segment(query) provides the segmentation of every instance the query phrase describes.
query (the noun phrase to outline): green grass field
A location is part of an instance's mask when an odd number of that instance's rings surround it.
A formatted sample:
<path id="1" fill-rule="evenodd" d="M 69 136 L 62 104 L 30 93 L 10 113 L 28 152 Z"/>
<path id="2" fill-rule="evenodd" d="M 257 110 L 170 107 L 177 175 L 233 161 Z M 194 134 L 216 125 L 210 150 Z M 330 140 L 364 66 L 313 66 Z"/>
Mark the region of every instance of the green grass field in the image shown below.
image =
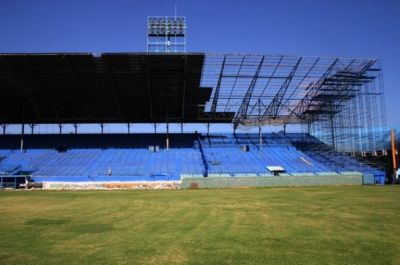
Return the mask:
<path id="1" fill-rule="evenodd" d="M 351 187 L 318 187 L 239 189 L 193 190 L 119 191 L 35 191 L 0 192 L 0 264 L 364 264 L 400 264 L 400 187 L 355 186 Z"/>

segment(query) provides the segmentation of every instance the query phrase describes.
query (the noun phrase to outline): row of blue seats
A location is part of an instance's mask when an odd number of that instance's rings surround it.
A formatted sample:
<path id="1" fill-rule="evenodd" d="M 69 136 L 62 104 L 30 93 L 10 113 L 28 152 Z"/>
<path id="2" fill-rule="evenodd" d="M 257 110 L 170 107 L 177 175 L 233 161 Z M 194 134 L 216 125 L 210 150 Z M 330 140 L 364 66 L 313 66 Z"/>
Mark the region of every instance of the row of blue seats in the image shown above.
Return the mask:
<path id="1" fill-rule="evenodd" d="M 199 151 L 194 149 L 170 149 L 169 151 L 163 150 L 159 152 L 150 152 L 145 149 L 109 149 L 105 150 L 97 149 L 74 149 L 64 153 L 59 153 L 53 150 L 29 150 L 23 153 L 18 151 L 11 152 L 8 157 L 1 162 L 0 167 L 0 171 L 12 174 L 14 169 L 21 171 L 23 167 L 27 172 L 29 167 L 33 171 L 34 175 L 47 176 L 69 175 L 82 176 L 116 175 L 119 176 L 140 175 L 144 176 L 149 175 L 179 175 L 182 173 L 199 174 L 203 174 L 203 167 Z"/>
<path id="2" fill-rule="evenodd" d="M 336 171 L 336 172 L 349 171 L 371 172 L 378 174 L 383 173 L 345 155 L 331 150 L 328 146 L 307 134 L 263 134 L 262 139 L 262 148 L 259 150 L 259 139 L 257 134 L 220 134 L 208 136 L 202 135 L 198 137 L 187 135 L 182 136 L 185 147 L 167 150 L 163 149 L 159 152 L 151 152 L 144 148 L 117 148 L 103 149 L 97 148 L 71 149 L 66 152 L 58 152 L 53 149 L 29 149 L 24 152 L 13 150 L 0 149 L 0 174 L 15 174 L 22 171 L 31 171 L 34 176 L 47 179 L 68 177 L 68 179 L 79 178 L 85 179 L 89 178 L 97 179 L 103 176 L 142 178 L 146 179 L 155 176 L 166 179 L 183 174 L 190 174 L 203 175 L 207 171 L 211 174 L 257 174 L 270 173 L 265 166 L 281 166 L 289 173 L 312 173 Z M 243 146 L 248 146 L 250 150 L 244 151 L 239 149 Z M 179 136 L 175 135 L 174 140 L 179 143 Z M 206 166 L 202 160 L 202 155 L 205 159 Z"/>
<path id="3" fill-rule="evenodd" d="M 129 182 L 133 181 L 137 182 L 144 181 L 180 181 L 180 175 L 141 175 L 133 176 L 135 175 L 127 176 L 107 176 L 109 175 L 101 176 L 96 176 L 74 175 L 69 175 L 49 176 L 45 176 L 35 175 L 32 177 L 32 181 L 37 182 L 90 182 L 94 181 L 103 182 Z"/>
<path id="4" fill-rule="evenodd" d="M 349 156 L 333 150 L 328 147 L 327 145 L 316 138 L 311 136 L 307 134 L 287 134 L 286 136 L 293 144 L 295 146 L 304 153 L 323 164 L 329 167 L 334 171 L 357 171 L 362 173 L 371 174 L 378 176 L 385 176 L 385 172 L 376 168 L 370 166 L 356 159 Z"/>
<path id="5" fill-rule="evenodd" d="M 331 171 L 331 169 L 325 166 L 293 147 L 289 140 L 276 134 L 272 137 L 268 138 L 269 143 L 266 145 L 265 134 L 263 138 L 261 150 L 259 150 L 259 140 L 258 135 L 252 134 L 241 134 L 240 136 L 228 135 L 218 135 L 210 137 L 203 137 L 202 142 L 205 155 L 210 173 L 227 173 L 231 174 L 240 173 L 262 173 L 268 172 L 265 166 L 281 166 L 289 173 L 310 173 Z M 240 151 L 239 146 L 250 146 L 247 152 Z"/>

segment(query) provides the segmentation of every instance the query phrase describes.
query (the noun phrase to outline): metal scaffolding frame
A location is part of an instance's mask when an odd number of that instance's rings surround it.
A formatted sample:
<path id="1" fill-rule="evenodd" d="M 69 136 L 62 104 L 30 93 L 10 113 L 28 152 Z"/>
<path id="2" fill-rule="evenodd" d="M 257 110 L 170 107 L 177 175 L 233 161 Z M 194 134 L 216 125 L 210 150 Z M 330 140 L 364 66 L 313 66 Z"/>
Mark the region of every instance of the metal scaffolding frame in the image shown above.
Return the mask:
<path id="1" fill-rule="evenodd" d="M 371 152 L 385 149 L 384 145 L 386 130 L 386 121 L 381 67 L 378 60 L 371 58 L 348 58 L 304 57 L 284 55 L 229 54 L 206 54 L 200 87 L 212 87 L 213 91 L 210 99 L 206 105 L 205 112 L 229 112 L 234 113 L 233 127 L 275 125 L 300 124 L 303 130 L 316 136 L 334 149 L 344 152 Z"/>

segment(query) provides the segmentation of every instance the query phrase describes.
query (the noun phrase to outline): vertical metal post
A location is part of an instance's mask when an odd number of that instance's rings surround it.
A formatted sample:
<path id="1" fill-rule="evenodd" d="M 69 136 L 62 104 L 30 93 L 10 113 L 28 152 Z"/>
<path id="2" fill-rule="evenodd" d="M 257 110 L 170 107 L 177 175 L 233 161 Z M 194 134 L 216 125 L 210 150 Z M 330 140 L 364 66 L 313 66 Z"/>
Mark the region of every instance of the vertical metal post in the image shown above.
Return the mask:
<path id="1" fill-rule="evenodd" d="M 104 132 L 104 123 L 100 123 L 101 130 L 101 134 L 105 133 Z"/>
<path id="2" fill-rule="evenodd" d="M 64 126 L 60 123 L 58 124 L 59 128 L 59 133 L 61 136 L 62 132 L 62 126 Z"/>
<path id="3" fill-rule="evenodd" d="M 130 129 L 131 125 L 132 124 L 128 123 L 127 122 L 128 134 L 130 134 Z"/>
<path id="4" fill-rule="evenodd" d="M 287 124 L 285 122 L 283 125 L 283 132 L 286 136 L 286 128 Z"/>
<path id="5" fill-rule="evenodd" d="M 157 134 L 157 123 L 154 123 L 154 134 Z"/>
<path id="6" fill-rule="evenodd" d="M 18 188 L 17 187 L 17 179 L 18 178 L 14 177 L 14 189 Z"/>
<path id="7" fill-rule="evenodd" d="M 258 103 L 258 119 L 259 135 L 259 151 L 261 151 L 262 147 L 262 137 L 261 120 L 262 116 L 261 115 L 261 102 L 259 98 Z"/>
<path id="8" fill-rule="evenodd" d="M 166 149 L 169 150 L 169 122 L 167 122 L 166 127 L 166 132 L 167 130 L 166 137 Z"/>
<path id="9" fill-rule="evenodd" d="M 183 134 L 183 123 L 181 123 L 181 134 Z"/>
<path id="10" fill-rule="evenodd" d="M 25 115 L 24 106 L 22 106 L 22 116 L 21 131 L 21 137 L 20 146 L 21 152 L 23 152 L 24 146 L 24 130 L 25 130 L 24 126 L 25 120 L 24 121 Z"/>
<path id="11" fill-rule="evenodd" d="M 0 177 L 0 188 L 3 188 L 3 177 Z"/>
<path id="12" fill-rule="evenodd" d="M 6 129 L 7 125 L 5 124 L 3 124 L 2 127 L 3 131 L 3 135 L 7 134 L 6 133 Z"/>
<path id="13" fill-rule="evenodd" d="M 21 128 L 21 134 L 20 147 L 20 151 L 23 152 L 24 146 L 24 123 L 22 123 Z"/>
<path id="14" fill-rule="evenodd" d="M 332 149 L 335 150 L 336 150 L 335 141 L 335 134 L 334 121 L 333 114 L 331 114 L 330 117 L 331 134 L 332 142 Z"/>
<path id="15" fill-rule="evenodd" d="M 390 134 L 391 142 L 392 156 L 393 166 L 392 183 L 394 183 L 396 179 L 397 163 L 397 159 L 396 155 L 397 151 L 396 144 L 395 134 L 393 129 L 391 129 Z"/>
<path id="16" fill-rule="evenodd" d="M 74 133 L 77 134 L 78 123 L 77 125 L 76 123 L 72 126 L 74 126 Z"/>
<path id="17" fill-rule="evenodd" d="M 209 136 L 210 123 L 207 123 L 207 136 Z"/>
<path id="18" fill-rule="evenodd" d="M 35 124 L 30 124 L 31 130 L 31 134 L 33 135 L 34 134 L 34 130 Z"/>

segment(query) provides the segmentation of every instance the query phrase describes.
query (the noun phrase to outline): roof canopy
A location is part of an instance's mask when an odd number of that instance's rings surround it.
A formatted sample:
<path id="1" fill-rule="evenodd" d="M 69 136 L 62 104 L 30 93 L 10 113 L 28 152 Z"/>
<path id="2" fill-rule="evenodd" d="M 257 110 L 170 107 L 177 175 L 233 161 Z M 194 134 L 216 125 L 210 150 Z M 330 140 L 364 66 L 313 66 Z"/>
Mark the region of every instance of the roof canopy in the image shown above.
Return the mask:
<path id="1" fill-rule="evenodd" d="M 199 88 L 204 58 L 204 54 L 193 54 L 105 53 L 98 57 L 91 54 L 8 54 L 0 55 L 0 122 L 5 123 L 82 123 L 114 122 L 118 123 L 127 122 L 137 123 L 152 122 L 203 122 L 211 117 L 204 116 L 204 107 L 210 96 L 212 88 Z M 232 115 L 226 117 L 219 121 L 231 121 Z"/>
<path id="2" fill-rule="evenodd" d="M 236 125 L 241 124 L 254 124 L 302 122 L 337 113 L 344 102 L 356 96 L 363 86 L 375 78 L 379 70 L 374 59 L 358 58 L 353 59 L 244 54 L 162 53 L 104 53 L 98 56 L 87 53 L 75 54 L 64 53 L 60 54 L 0 54 L 0 123 L 109 123 L 128 123 L 176 122 L 191 123 L 216 122 L 232 122 Z"/>

